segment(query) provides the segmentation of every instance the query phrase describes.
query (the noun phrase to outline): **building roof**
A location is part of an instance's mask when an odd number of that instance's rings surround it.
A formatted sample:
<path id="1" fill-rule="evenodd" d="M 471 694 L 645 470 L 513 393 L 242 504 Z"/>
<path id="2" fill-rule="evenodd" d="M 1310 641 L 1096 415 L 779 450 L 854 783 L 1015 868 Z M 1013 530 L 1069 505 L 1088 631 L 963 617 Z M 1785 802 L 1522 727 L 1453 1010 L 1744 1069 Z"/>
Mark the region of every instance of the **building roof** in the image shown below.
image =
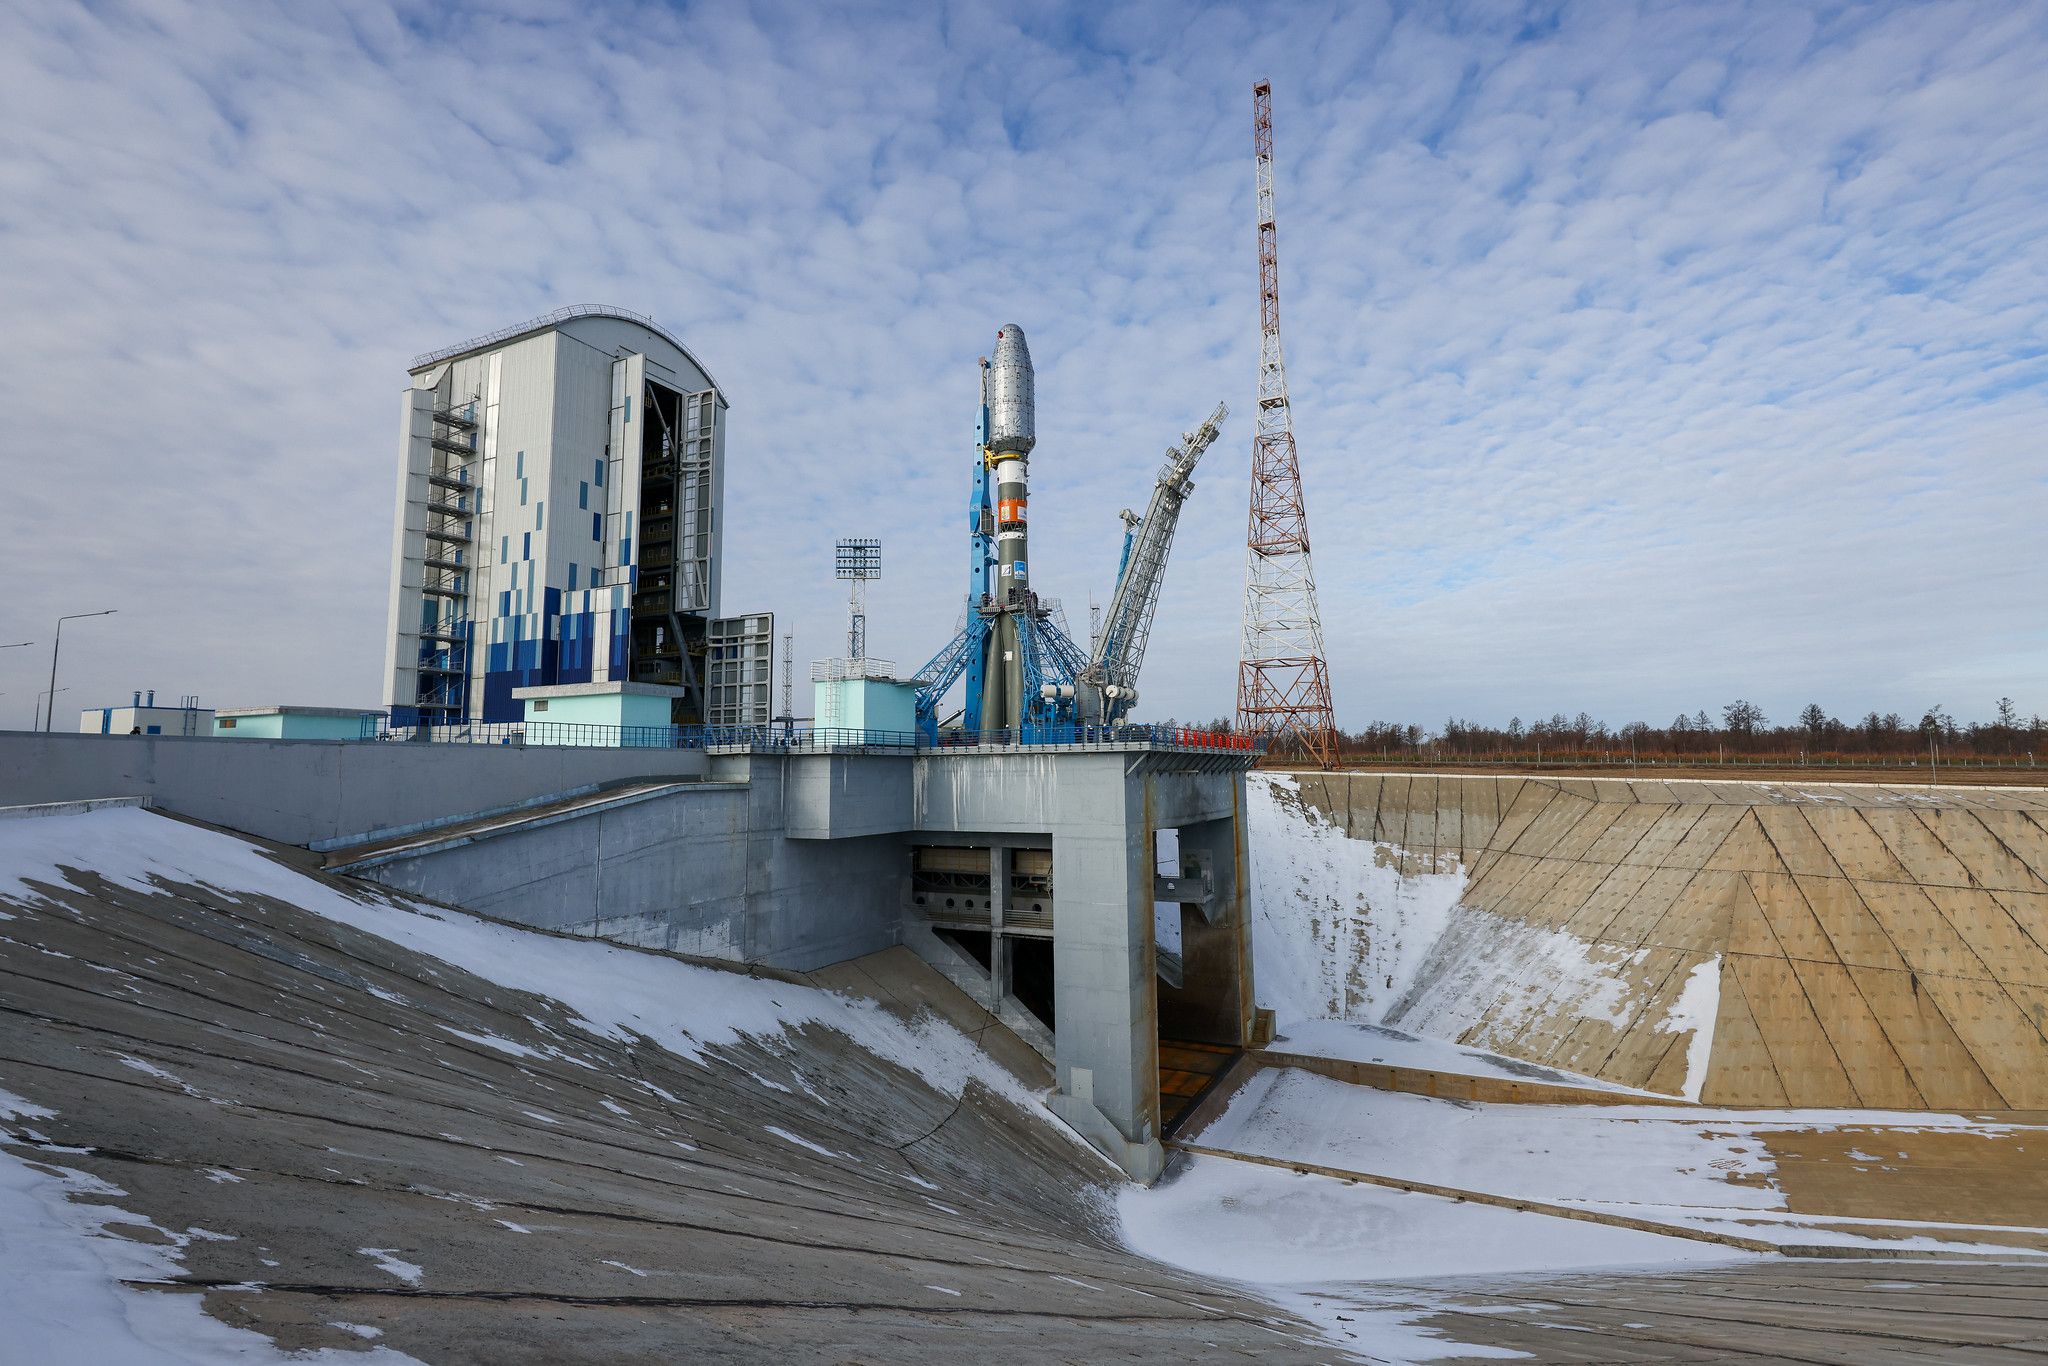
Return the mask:
<path id="1" fill-rule="evenodd" d="M 262 706 L 223 708 L 214 709 L 217 717 L 237 717 L 279 715 L 320 717 L 347 717 L 352 718 L 384 714 L 382 708 L 338 708 L 291 705 Z"/>
<path id="2" fill-rule="evenodd" d="M 674 347 L 702 372 L 723 401 L 724 391 L 698 357 L 679 339 L 655 322 L 650 316 L 608 305 L 573 305 L 457 344 L 418 355 L 409 363 L 408 372 L 415 373 L 436 364 L 558 326 L 563 323 L 581 317 L 609 318 L 642 326 Z"/>

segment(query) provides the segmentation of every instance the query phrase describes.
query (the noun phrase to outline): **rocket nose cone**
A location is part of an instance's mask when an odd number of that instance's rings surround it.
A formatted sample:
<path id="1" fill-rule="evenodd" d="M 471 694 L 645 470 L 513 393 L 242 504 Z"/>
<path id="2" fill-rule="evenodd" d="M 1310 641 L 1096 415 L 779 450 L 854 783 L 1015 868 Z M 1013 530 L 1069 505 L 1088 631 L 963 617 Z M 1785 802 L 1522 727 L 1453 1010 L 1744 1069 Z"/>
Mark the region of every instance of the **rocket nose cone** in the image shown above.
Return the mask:
<path id="1" fill-rule="evenodd" d="M 989 443 L 995 451 L 1021 454 L 1029 453 L 1035 443 L 1035 382 L 1032 363 L 1022 328 L 1014 324 L 1000 326 L 991 368 L 988 398 L 990 421 Z"/>

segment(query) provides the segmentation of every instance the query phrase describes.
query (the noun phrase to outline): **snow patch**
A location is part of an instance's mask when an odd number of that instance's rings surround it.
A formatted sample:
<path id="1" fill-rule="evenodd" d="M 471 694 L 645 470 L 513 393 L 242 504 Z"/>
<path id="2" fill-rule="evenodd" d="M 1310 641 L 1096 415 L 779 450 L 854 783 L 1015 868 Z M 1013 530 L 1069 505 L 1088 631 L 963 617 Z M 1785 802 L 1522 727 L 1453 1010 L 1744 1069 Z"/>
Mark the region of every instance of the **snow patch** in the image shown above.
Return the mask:
<path id="1" fill-rule="evenodd" d="M 1238 1282 L 1313 1322 L 1332 1344 L 1367 1353 L 1375 1360 L 1420 1361 L 1439 1356 L 1504 1355 L 1499 1351 L 1448 1342 L 1427 1329 L 1407 1326 L 1428 1311 L 1372 1311 L 1374 1294 L 1362 1286 L 1454 1275 L 1708 1263 L 1744 1259 L 1712 1245 L 1587 1222 L 1454 1201 L 1212 1157 L 1198 1157 L 1153 1188 L 1128 1187 L 1116 1200 L 1125 1242 L 1140 1254 L 1201 1274 Z"/>
<path id="2" fill-rule="evenodd" d="M 1690 1033 L 1686 1057 L 1687 1064 L 1683 1095 L 1689 1101 L 1698 1102 L 1707 1076 L 1719 1007 L 1721 955 L 1717 955 L 1694 966 L 1657 1030 L 1669 1033 Z"/>
<path id="3" fill-rule="evenodd" d="M 765 1131 L 790 1143 L 827 1157 L 836 1159 L 845 1155 L 822 1146 L 784 1129 L 774 1126 L 763 1126 Z"/>
<path id="4" fill-rule="evenodd" d="M 395 1249 L 359 1248 L 358 1254 L 373 1259 L 379 1269 L 413 1286 L 419 1286 L 423 1276 L 423 1268 L 398 1257 Z"/>
<path id="5" fill-rule="evenodd" d="M 204 1363 L 222 1361 L 329 1366 L 419 1366 L 413 1357 L 381 1347 L 363 1351 L 283 1352 L 262 1334 L 231 1326 L 206 1314 L 199 1296 L 138 1289 L 135 1284 L 166 1283 L 183 1273 L 182 1250 L 205 1231 L 169 1236 L 169 1243 L 147 1244 L 107 1233 L 108 1225 L 155 1227 L 149 1220 L 109 1204 L 78 1204 L 74 1195 L 121 1196 L 123 1191 L 87 1173 L 60 1168 L 52 1172 L 0 1149 L 0 1284 L 7 1285 L 6 1348 L 8 1359 L 29 1362 Z M 1 1102 L 35 1118 L 52 1117 L 52 1112 L 0 1093 Z"/>
<path id="6" fill-rule="evenodd" d="M 1256 987 L 1260 1004 L 1273 1008 L 1281 1030 L 1303 1019 L 1344 1019 L 1377 1024 L 1411 984 L 1448 924 L 1466 889 L 1466 877 L 1453 859 L 1431 863 L 1433 871 L 1402 876 L 1403 850 L 1395 845 L 1353 839 L 1303 800 L 1291 775 L 1253 773 L 1247 779 Z"/>

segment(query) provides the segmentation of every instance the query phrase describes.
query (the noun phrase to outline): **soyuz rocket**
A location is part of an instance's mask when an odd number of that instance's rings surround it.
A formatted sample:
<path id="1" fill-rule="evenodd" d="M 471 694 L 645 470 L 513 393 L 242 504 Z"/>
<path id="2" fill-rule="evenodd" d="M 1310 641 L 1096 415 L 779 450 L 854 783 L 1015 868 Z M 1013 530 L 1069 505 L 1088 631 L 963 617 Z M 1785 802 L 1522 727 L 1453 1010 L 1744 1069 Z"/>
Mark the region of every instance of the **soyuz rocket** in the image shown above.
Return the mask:
<path id="1" fill-rule="evenodd" d="M 983 456 L 994 491 L 995 577 L 990 581 L 988 609 L 993 615 L 982 676 L 985 684 L 981 726 L 991 729 L 1016 729 L 1023 723 L 1027 702 L 1019 616 L 1031 610 L 1028 575 L 1028 457 L 1035 444 L 1035 377 L 1024 331 L 1014 323 L 1001 326 L 985 378 L 987 429 Z"/>

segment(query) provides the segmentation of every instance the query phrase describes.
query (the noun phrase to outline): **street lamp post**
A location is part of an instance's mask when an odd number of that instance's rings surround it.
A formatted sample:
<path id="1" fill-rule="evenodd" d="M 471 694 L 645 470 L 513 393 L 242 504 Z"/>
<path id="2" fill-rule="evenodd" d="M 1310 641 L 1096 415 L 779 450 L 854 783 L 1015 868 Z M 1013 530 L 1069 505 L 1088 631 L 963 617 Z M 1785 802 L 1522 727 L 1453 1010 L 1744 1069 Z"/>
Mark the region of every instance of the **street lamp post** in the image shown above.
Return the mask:
<path id="1" fill-rule="evenodd" d="M 50 676 L 50 700 L 45 713 L 43 730 L 48 734 L 52 728 L 59 650 L 61 643 L 61 627 L 65 621 L 113 614 L 119 609 L 105 609 L 98 612 L 75 614 L 60 617 L 57 622 L 56 635 L 53 641 L 52 662 Z"/>

